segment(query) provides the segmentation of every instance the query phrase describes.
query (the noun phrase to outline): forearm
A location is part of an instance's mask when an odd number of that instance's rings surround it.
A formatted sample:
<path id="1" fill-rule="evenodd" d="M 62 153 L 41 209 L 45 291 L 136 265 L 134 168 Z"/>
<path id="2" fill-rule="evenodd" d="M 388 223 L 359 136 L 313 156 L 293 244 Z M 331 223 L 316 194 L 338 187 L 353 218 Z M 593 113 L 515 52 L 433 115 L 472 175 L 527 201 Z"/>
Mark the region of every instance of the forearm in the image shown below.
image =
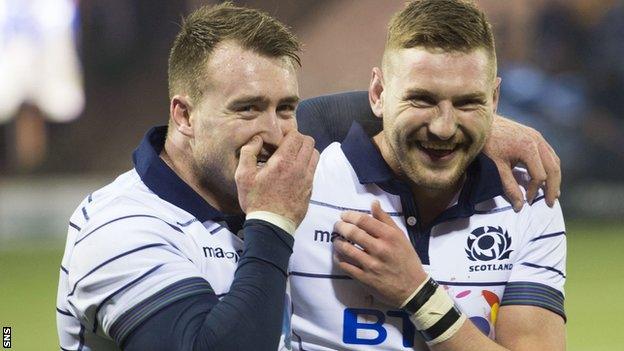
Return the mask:
<path id="1" fill-rule="evenodd" d="M 244 350 L 276 350 L 282 328 L 287 265 L 292 249 L 293 238 L 280 229 L 261 221 L 254 220 L 245 222 L 245 249 L 242 255 L 233 282 L 227 295 L 220 300 L 213 294 L 206 294 L 190 296 L 172 303 L 165 307 L 136 328 L 119 346 L 126 350 Z"/>
<path id="2" fill-rule="evenodd" d="M 490 339 L 477 329 L 471 321 L 467 319 L 453 337 L 441 343 L 429 346 L 431 351 L 503 351 L 508 349 L 498 344 L 494 341 Z"/>
<path id="3" fill-rule="evenodd" d="M 202 327 L 199 332 L 194 346 L 195 350 L 246 350 L 250 349 L 265 350 L 273 350 L 277 349 L 282 327 L 287 264 L 291 252 L 292 242 L 287 244 L 273 226 L 273 237 L 263 233 L 256 233 L 257 226 L 269 227 L 267 224 L 261 224 L 257 221 L 245 225 L 245 250 L 242 256 L 230 291 L 212 310 L 206 317 Z"/>
<path id="4" fill-rule="evenodd" d="M 502 350 L 529 351 L 538 349 L 559 350 L 565 350 L 565 328 L 561 316 L 547 309 L 530 305 L 514 305 L 504 306 L 499 310 L 496 330 L 497 341 L 491 340 L 480 331 L 466 316 L 458 310 L 453 301 L 443 288 L 432 279 L 428 279 L 425 283 L 420 285 L 401 307 L 405 311 L 410 314 L 410 319 L 429 346 L 432 351 L 498 351 Z"/>

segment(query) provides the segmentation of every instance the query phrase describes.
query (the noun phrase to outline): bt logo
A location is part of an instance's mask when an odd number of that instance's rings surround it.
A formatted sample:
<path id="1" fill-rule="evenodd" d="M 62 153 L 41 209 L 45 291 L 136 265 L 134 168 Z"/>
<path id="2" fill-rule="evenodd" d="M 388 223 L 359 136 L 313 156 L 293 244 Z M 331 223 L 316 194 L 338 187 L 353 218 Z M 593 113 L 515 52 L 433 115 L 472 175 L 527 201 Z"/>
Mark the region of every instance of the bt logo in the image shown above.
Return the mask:
<path id="1" fill-rule="evenodd" d="M 348 308 L 344 310 L 343 327 L 343 342 L 347 344 L 372 345 L 379 345 L 385 341 L 388 333 L 384 325 L 386 318 L 396 318 L 401 320 L 402 330 L 402 343 L 404 347 L 414 347 L 415 327 L 409 319 L 409 315 L 406 312 L 397 310 L 390 310 L 385 313 L 379 310 L 359 308 Z M 364 322 L 358 321 L 358 316 L 374 317 L 375 322 Z M 367 335 L 376 334 L 376 337 L 362 337 L 363 332 L 368 332 Z M 360 331 L 360 335 L 358 337 L 358 331 Z"/>

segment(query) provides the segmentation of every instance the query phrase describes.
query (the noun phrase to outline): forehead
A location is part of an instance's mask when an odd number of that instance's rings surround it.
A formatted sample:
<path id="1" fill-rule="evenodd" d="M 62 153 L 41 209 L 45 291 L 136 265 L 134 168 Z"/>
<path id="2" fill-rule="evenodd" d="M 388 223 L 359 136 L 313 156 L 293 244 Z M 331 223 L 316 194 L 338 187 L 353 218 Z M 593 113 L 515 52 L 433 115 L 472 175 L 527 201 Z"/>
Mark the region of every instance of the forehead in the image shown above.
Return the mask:
<path id="1" fill-rule="evenodd" d="M 450 93 L 465 93 L 471 91 L 487 91 L 494 80 L 493 63 L 484 49 L 478 49 L 466 52 L 450 52 L 439 49 L 418 48 L 398 49 L 393 50 L 387 54 L 388 64 L 387 74 L 390 80 L 394 80 L 406 88 L 420 88 L 434 91 L 441 90 Z"/>
<path id="2" fill-rule="evenodd" d="M 205 65 L 209 89 L 225 96 L 240 95 L 247 95 L 260 96 L 273 95 L 277 97 L 294 95 L 298 95 L 298 89 L 296 71 L 292 62 L 287 57 L 277 58 L 267 57 L 243 48 L 235 42 L 222 42 L 216 46 Z"/>

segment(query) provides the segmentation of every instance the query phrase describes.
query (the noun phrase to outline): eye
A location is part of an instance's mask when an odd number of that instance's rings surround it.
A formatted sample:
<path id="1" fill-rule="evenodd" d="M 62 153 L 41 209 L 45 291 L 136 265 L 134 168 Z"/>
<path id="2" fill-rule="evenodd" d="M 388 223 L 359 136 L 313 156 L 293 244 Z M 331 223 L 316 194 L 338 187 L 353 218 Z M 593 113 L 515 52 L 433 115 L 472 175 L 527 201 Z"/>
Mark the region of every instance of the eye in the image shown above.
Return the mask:
<path id="1" fill-rule="evenodd" d="M 293 104 L 282 104 L 278 106 L 277 110 L 280 111 L 294 111 L 296 108 L 297 107 Z"/>
<path id="2" fill-rule="evenodd" d="M 284 114 L 289 116 L 294 114 L 294 113 L 296 109 L 296 105 L 290 104 L 282 104 L 277 107 L 277 112 L 284 115 Z"/>
<path id="3" fill-rule="evenodd" d="M 421 100 L 412 100 L 411 104 L 416 107 L 421 108 L 429 108 L 434 106 L 435 105 L 430 102 Z"/>
<path id="4" fill-rule="evenodd" d="M 234 110 L 237 112 L 253 112 L 258 111 L 258 110 L 257 106 L 253 105 L 241 105 Z"/>
<path id="5" fill-rule="evenodd" d="M 463 100 L 455 102 L 454 105 L 457 108 L 462 110 L 469 111 L 475 110 L 485 105 L 485 101 L 478 99 L 469 99 L 467 100 Z"/>
<path id="6" fill-rule="evenodd" d="M 429 108 L 434 106 L 438 103 L 437 102 L 433 97 L 424 95 L 417 95 L 409 97 L 409 101 L 412 106 L 419 108 Z"/>

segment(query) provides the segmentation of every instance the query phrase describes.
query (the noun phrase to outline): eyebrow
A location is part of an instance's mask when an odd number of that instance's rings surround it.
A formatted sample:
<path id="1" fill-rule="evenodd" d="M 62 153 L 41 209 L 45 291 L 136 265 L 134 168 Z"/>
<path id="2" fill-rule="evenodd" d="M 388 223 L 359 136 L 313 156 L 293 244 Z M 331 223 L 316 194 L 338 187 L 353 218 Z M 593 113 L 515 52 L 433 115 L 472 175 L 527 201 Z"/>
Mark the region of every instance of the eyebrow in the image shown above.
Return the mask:
<path id="1" fill-rule="evenodd" d="M 477 100 L 481 101 L 485 101 L 486 97 L 485 93 L 481 92 L 473 92 L 475 93 L 471 93 L 458 96 L 453 98 L 453 102 L 459 102 Z"/>
<path id="2" fill-rule="evenodd" d="M 439 100 L 439 96 L 436 94 L 430 91 L 424 89 L 418 88 L 410 88 L 405 92 L 404 99 L 407 100 L 414 97 L 422 97 L 430 99 L 437 101 Z"/>
<path id="3" fill-rule="evenodd" d="M 420 97 L 434 100 L 435 102 L 440 100 L 440 96 L 428 90 L 419 88 L 410 88 L 405 93 L 404 99 L 409 99 L 415 97 Z M 473 92 L 453 97 L 452 100 L 454 103 L 459 102 L 475 100 L 479 100 L 482 101 L 486 100 L 486 95 L 482 92 Z"/>
<path id="4" fill-rule="evenodd" d="M 279 104 L 279 105 L 286 104 L 297 104 L 300 100 L 299 96 L 293 95 L 294 96 L 290 96 L 280 99 Z"/>
<path id="5" fill-rule="evenodd" d="M 241 106 L 248 105 L 256 105 L 254 104 L 263 105 L 268 105 L 269 99 L 265 96 L 243 96 L 232 101 L 227 104 L 227 107 L 230 109 Z M 298 96 L 294 95 L 283 98 L 279 100 L 278 105 L 287 104 L 297 104 L 300 99 Z"/>
<path id="6" fill-rule="evenodd" d="M 232 101 L 227 104 L 227 107 L 231 109 L 237 107 L 247 105 L 263 104 L 267 104 L 268 103 L 268 99 L 266 97 L 262 96 L 243 96 Z"/>

